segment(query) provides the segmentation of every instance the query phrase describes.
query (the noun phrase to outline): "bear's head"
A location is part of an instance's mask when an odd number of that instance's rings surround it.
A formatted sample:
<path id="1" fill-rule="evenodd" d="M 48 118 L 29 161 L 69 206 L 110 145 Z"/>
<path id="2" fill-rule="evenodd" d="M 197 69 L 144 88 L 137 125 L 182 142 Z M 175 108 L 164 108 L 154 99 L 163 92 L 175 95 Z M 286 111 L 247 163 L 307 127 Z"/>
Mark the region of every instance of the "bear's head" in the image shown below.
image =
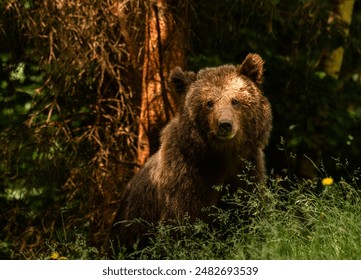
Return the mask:
<path id="1" fill-rule="evenodd" d="M 272 118 L 270 105 L 265 97 L 263 96 L 261 88 L 263 75 L 263 66 L 264 62 L 260 56 L 256 54 L 249 54 L 245 59 L 242 64 L 238 66 L 228 65 L 217 67 L 202 69 L 196 74 L 192 72 L 184 72 L 178 67 L 172 72 L 171 80 L 178 96 L 183 96 L 183 104 L 180 109 L 180 120 L 189 122 L 206 140 L 219 146 L 225 143 L 231 143 L 242 144 L 243 147 L 253 145 L 260 146 L 262 149 L 267 143 L 271 127 L 271 122 Z"/>

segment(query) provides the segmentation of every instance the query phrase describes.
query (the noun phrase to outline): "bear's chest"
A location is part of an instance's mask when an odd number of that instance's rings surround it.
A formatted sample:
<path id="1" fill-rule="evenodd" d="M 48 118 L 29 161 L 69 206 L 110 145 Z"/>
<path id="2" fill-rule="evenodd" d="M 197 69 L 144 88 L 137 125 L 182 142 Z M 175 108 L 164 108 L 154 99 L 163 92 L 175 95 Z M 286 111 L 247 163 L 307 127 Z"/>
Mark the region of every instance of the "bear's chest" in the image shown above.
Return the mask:
<path id="1" fill-rule="evenodd" d="M 199 162 L 199 176 L 203 178 L 207 183 L 214 185 L 220 185 L 225 184 L 230 181 L 233 181 L 241 171 L 241 162 L 239 158 L 235 157 L 209 157 L 203 161 Z"/>

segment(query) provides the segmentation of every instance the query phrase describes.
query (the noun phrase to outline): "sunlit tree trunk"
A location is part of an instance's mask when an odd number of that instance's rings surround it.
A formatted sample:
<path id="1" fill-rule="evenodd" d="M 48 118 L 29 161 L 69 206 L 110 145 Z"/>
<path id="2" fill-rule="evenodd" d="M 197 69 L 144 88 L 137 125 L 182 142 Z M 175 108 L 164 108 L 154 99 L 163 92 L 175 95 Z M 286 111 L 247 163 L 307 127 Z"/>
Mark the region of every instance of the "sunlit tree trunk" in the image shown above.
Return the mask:
<path id="1" fill-rule="evenodd" d="M 354 4 L 356 0 L 334 0 L 335 4 L 334 14 L 331 15 L 329 20 L 332 22 L 337 16 L 341 21 L 345 23 L 344 32 L 344 36 L 347 37 L 349 33 L 349 28 L 352 18 Z M 344 52 L 344 47 L 339 47 L 331 52 L 324 61 L 324 69 L 326 73 L 332 76 L 337 79 L 339 76 L 342 64 Z"/>
<path id="2" fill-rule="evenodd" d="M 170 71 L 177 65 L 183 66 L 184 62 L 185 38 L 187 17 L 187 5 L 183 3 L 177 7 L 177 16 L 171 9 L 171 4 L 169 0 L 150 0 L 146 15 L 145 42 L 142 81 L 141 112 L 139 121 L 138 142 L 138 165 L 142 166 L 152 153 L 156 151 L 159 145 L 159 133 L 161 129 L 170 119 L 176 111 L 175 98 L 169 90 L 168 79 Z"/>

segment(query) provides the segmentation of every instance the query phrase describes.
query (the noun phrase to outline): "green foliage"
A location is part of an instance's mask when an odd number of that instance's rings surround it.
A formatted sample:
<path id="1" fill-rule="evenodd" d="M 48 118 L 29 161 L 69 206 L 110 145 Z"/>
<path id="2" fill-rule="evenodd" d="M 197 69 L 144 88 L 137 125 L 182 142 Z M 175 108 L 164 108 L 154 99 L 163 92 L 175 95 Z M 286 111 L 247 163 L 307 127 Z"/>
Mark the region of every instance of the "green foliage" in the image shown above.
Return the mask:
<path id="1" fill-rule="evenodd" d="M 101 256 L 97 248 L 90 246 L 87 243 L 86 235 L 80 234 L 75 230 L 73 231 L 66 230 L 65 228 L 57 232 L 57 238 L 58 242 L 51 241 L 47 241 L 45 245 L 49 248 L 34 258 L 49 259 L 64 259 L 77 260 L 96 259 L 100 259 Z"/>
<path id="2" fill-rule="evenodd" d="M 286 259 L 359 259 L 359 255 L 361 240 L 361 230 L 359 226 L 359 221 L 361 217 L 361 198 L 360 193 L 355 184 L 358 180 L 356 174 L 351 183 L 342 180 L 335 182 L 330 179 L 316 178 L 312 180 L 301 180 L 284 177 L 271 178 L 268 183 L 268 192 L 259 186 L 255 186 L 255 191 L 248 194 L 249 199 L 246 203 L 241 197 L 242 193 L 225 197 L 227 204 L 231 206 L 228 210 L 216 209 L 212 226 L 201 221 L 192 224 L 185 219 L 184 223 L 177 225 L 159 225 L 156 229 L 152 228 L 152 239 L 148 246 L 123 257 L 141 259 Z M 242 209 L 245 209 L 245 203 L 250 218 L 246 220 Z M 261 200 L 258 192 L 261 188 L 265 195 Z"/>
<path id="3" fill-rule="evenodd" d="M 15 241 L 23 240 L 23 244 L 36 242 L 39 232 L 30 226 L 36 224 L 43 224 L 46 228 L 46 232 L 51 235 L 54 229 L 52 225 L 58 218 L 55 209 L 59 209 L 65 198 L 65 194 L 58 188 L 58 184 L 65 180 L 67 172 L 65 168 L 66 156 L 61 151 L 59 145 L 45 138 L 37 138 L 26 123 L 33 109 L 34 96 L 43 94 L 38 90 L 42 87 L 44 73 L 31 63 L 18 62 L 12 67 L 2 68 L 5 74 L 0 81 L 3 85 L 0 91 L 0 144 L 2 148 L 0 152 L 0 196 L 1 222 L 4 226 L 0 236 L 2 243 L 0 247 L 0 255 L 4 258 L 12 257 Z M 11 240 L 14 231 L 18 234 Z"/>

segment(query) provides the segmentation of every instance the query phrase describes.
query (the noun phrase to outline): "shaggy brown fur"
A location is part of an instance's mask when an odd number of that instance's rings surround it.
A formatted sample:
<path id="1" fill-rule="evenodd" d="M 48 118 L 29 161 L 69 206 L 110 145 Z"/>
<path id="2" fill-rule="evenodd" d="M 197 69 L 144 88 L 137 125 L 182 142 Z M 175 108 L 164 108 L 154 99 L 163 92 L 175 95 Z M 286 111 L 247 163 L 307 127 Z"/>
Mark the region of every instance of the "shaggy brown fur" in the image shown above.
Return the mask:
<path id="1" fill-rule="evenodd" d="M 221 194 L 211 187 L 217 185 L 229 185 L 234 190 L 242 186 L 241 182 L 237 175 L 242 173 L 245 168 L 245 160 L 252 163 L 255 167 L 254 177 L 256 182 L 261 182 L 265 176 L 265 167 L 263 150 L 267 144 L 272 126 L 272 116 L 270 104 L 267 99 L 263 96 L 261 88 L 264 61 L 258 54 L 249 54 L 240 66 L 225 65 L 219 67 L 202 69 L 198 74 L 191 72 L 184 72 L 178 67 L 172 72 L 171 80 L 177 93 L 183 97 L 182 105 L 177 116 L 164 128 L 161 137 L 161 145 L 159 151 L 153 155 L 129 183 L 124 191 L 116 221 L 129 220 L 140 218 L 153 223 L 164 222 L 170 219 L 181 220 L 187 214 L 192 221 L 197 218 L 206 219 L 208 214 L 202 208 L 219 204 Z M 129 244 L 144 233 L 140 225 L 127 226 L 123 223 L 116 223 L 113 229 L 113 239 L 118 238 L 122 243 Z"/>

